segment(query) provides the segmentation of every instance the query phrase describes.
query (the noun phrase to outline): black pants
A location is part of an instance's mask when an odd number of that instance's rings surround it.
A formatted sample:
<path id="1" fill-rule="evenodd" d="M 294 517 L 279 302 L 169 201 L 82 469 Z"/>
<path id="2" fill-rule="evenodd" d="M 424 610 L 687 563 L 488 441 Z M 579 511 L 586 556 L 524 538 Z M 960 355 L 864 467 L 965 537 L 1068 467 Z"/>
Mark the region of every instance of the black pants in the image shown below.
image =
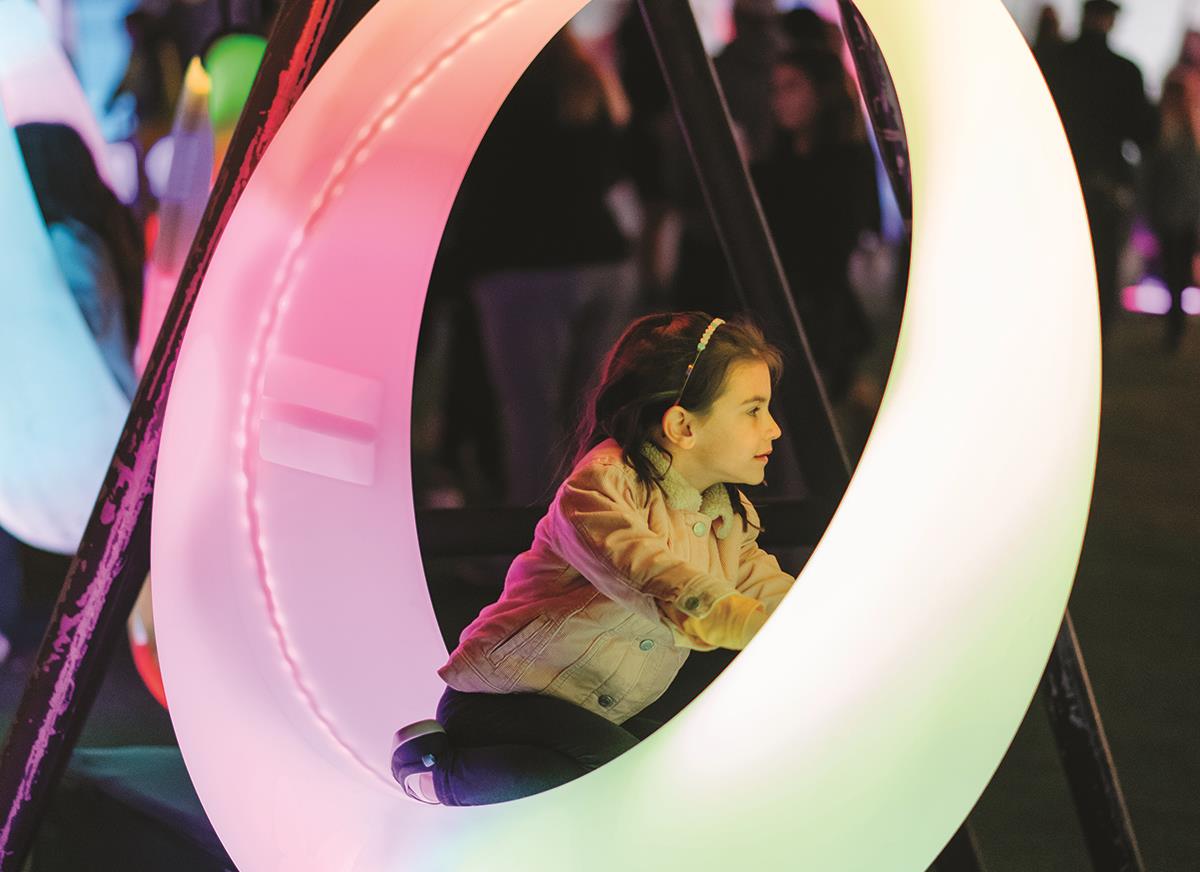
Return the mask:
<path id="1" fill-rule="evenodd" d="M 1082 187 L 1093 245 L 1098 288 L 1102 332 L 1107 335 L 1117 314 L 1119 299 L 1120 261 L 1129 239 L 1132 220 L 1132 192 L 1114 181 L 1102 180 L 1084 181 Z"/>
<path id="2" fill-rule="evenodd" d="M 451 749 L 442 755 L 434 771 L 435 787 L 439 799 L 446 805 L 463 806 L 503 802 L 539 793 L 570 781 L 616 758 L 661 726 L 661 722 L 636 715 L 620 725 L 563 700 L 535 694 L 464 693 L 447 688 L 438 706 L 437 717 L 448 733 Z"/>
<path id="3" fill-rule="evenodd" d="M 1166 315 L 1165 344 L 1170 351 L 1179 348 L 1185 328 L 1185 314 L 1182 307 L 1182 295 L 1184 290 L 1192 284 L 1192 261 L 1196 248 L 1196 232 L 1192 227 L 1182 231 L 1163 230 L 1158 232 L 1162 253 L 1164 279 L 1171 295 L 1171 306 Z"/>

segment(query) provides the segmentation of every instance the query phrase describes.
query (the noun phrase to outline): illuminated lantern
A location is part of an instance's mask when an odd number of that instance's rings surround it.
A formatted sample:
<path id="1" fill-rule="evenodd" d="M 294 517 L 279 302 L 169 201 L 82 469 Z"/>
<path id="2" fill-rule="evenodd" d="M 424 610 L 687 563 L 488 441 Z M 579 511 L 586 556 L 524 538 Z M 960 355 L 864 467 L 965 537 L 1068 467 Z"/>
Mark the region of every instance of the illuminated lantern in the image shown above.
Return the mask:
<path id="1" fill-rule="evenodd" d="M 999 0 L 860 0 L 897 84 L 911 150 L 914 211 L 911 280 L 896 358 L 875 428 L 845 498 L 794 589 L 749 648 L 677 718 L 615 762 L 554 791 L 498 806 L 442 809 L 408 801 L 387 771 L 393 729 L 431 714 L 442 687 L 434 671 L 446 655 L 426 589 L 413 514 L 409 441 L 413 364 L 422 304 L 443 225 L 472 152 L 505 95 L 534 54 L 582 6 L 582 0 L 381 0 L 332 56 L 288 117 L 245 190 L 204 281 L 175 376 L 157 475 L 153 540 L 159 644 L 175 729 L 195 786 L 219 835 L 240 869 L 606 869 L 630 856 L 665 869 L 925 869 L 980 796 L 1022 720 L 1060 623 L 1080 551 L 1094 469 L 1099 413 L 1099 337 L 1095 281 L 1081 195 L 1059 121 L 1026 45 Z"/>

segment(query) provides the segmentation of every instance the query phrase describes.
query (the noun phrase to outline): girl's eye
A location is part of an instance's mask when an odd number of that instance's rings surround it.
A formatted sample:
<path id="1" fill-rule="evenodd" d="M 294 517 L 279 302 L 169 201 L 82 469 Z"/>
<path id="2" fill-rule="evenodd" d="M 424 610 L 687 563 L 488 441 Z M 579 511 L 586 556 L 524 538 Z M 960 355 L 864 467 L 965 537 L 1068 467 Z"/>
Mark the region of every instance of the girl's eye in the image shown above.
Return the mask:
<path id="1" fill-rule="evenodd" d="M 756 416 L 760 410 L 760 407 L 753 407 L 753 408 L 749 410 L 749 414 L 753 416 Z"/>

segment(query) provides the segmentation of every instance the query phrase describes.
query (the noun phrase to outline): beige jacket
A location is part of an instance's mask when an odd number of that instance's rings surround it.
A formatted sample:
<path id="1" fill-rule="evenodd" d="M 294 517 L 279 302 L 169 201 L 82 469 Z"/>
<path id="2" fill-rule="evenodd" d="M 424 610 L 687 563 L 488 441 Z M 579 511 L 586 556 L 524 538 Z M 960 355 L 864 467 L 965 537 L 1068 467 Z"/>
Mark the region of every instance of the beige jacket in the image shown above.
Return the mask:
<path id="1" fill-rule="evenodd" d="M 748 527 L 733 513 L 724 485 L 715 485 L 701 494 L 668 468 L 661 487 L 642 485 L 614 440 L 606 440 L 589 453 L 564 482 L 537 528 L 531 548 L 512 561 L 500 600 L 486 608 L 462 633 L 459 644 L 439 673 L 449 686 L 464 692 L 539 693 L 565 699 L 619 724 L 659 698 L 676 676 L 691 649 L 712 649 L 687 634 L 667 615 L 704 617 L 717 601 L 737 591 L 762 602 L 770 614 L 795 580 L 756 544 L 758 517 L 748 500 L 742 498 L 752 525 Z M 663 470 L 667 457 L 650 446 L 646 454 Z"/>

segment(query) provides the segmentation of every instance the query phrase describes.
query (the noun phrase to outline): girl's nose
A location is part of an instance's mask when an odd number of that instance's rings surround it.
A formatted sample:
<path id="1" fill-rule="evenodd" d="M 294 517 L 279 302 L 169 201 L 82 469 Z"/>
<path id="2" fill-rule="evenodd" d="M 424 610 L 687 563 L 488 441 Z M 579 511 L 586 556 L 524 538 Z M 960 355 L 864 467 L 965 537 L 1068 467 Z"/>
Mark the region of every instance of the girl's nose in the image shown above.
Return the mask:
<path id="1" fill-rule="evenodd" d="M 773 441 L 781 436 L 781 430 L 773 416 L 768 411 L 768 415 L 770 419 L 770 425 L 771 431 L 769 438 Z"/>

